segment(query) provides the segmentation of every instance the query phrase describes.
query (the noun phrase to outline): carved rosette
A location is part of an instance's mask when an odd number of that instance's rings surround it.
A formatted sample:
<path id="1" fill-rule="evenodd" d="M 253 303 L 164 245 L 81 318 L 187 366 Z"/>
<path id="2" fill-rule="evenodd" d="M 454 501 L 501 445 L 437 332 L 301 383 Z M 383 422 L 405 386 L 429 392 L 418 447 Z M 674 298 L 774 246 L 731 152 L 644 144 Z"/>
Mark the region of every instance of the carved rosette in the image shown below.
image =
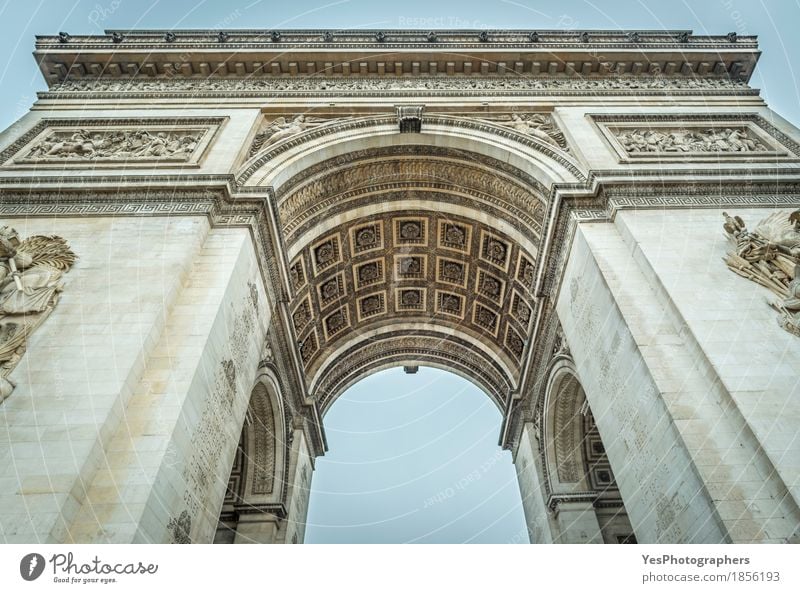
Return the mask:
<path id="1" fill-rule="evenodd" d="M 41 325 L 56 305 L 63 287 L 62 277 L 71 267 L 77 258 L 63 238 L 56 236 L 33 236 L 21 241 L 16 231 L 9 227 L 1 227 L 0 232 L 0 403 L 12 393 L 15 384 L 7 377 L 24 354 L 28 338 L 37 327 Z"/>

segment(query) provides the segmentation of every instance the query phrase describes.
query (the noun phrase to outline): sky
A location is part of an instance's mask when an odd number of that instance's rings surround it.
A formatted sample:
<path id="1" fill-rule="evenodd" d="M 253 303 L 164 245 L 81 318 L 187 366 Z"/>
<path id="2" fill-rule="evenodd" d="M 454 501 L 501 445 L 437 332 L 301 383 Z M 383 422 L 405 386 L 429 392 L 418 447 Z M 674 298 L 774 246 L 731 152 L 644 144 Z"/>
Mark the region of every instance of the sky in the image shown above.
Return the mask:
<path id="1" fill-rule="evenodd" d="M 340 398 L 324 419 L 331 451 L 318 460 L 312 486 L 307 542 L 526 542 L 519 493 L 509 453 L 496 447 L 501 416 L 486 395 L 457 376 L 423 367 L 417 375 L 406 375 L 398 368 L 364 379 Z M 301 0 L 41 0 L 0 0 L 0 129 L 5 129 L 28 110 L 44 84 L 32 55 L 35 34 L 100 34 L 107 29 L 233 29 L 346 28 L 443 30 L 448 28 L 487 29 L 690 29 L 699 34 L 757 34 L 763 54 L 751 82 L 778 113 L 800 124 L 800 91 L 794 66 L 800 53 L 800 3 L 796 0 L 728 0 L 674 1 L 498 0 L 420 1 L 343 0 L 324 2 Z"/>
<path id="2" fill-rule="evenodd" d="M 489 397 L 468 381 L 448 372 L 421 366 L 417 374 L 405 374 L 402 368 L 390 369 L 365 378 L 341 395 L 323 420 L 330 451 L 316 461 L 309 508 L 305 543 L 528 543 L 518 484 L 510 453 L 497 447 L 501 414 Z"/>

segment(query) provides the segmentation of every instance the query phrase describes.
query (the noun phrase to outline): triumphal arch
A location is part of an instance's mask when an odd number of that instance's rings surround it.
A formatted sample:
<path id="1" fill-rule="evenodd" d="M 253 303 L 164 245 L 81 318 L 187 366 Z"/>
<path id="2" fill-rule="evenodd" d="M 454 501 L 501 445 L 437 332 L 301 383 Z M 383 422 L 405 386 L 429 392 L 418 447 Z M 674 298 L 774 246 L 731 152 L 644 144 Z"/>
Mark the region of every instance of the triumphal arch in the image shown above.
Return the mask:
<path id="1" fill-rule="evenodd" d="M 323 416 L 342 391 L 370 373 L 393 366 L 445 368 L 476 383 L 504 414 L 499 443 L 513 453 L 532 542 L 794 542 L 800 525 L 800 131 L 772 111 L 749 81 L 760 53 L 754 36 L 697 36 L 686 31 L 112 31 L 100 36 L 38 36 L 34 55 L 48 86 L 31 110 L 0 136 L 0 384 L 2 536 L 8 542 L 301 542 L 314 463 L 326 450 Z"/>

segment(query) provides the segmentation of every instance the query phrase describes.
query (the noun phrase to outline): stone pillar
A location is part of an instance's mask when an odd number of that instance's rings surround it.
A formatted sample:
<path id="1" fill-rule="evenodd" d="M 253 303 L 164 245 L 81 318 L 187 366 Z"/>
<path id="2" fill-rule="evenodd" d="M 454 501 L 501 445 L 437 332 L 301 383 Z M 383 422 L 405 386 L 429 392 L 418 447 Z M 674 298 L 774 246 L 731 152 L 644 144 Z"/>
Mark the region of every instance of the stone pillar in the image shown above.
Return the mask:
<path id="1" fill-rule="evenodd" d="M 269 306 L 248 232 L 243 229 L 212 229 L 209 233 L 185 283 L 156 335 L 154 349 L 145 360 L 128 405 L 120 411 L 122 421 L 109 440 L 97 471 L 86 482 L 86 496 L 69 530 L 71 542 L 211 543 L 215 534 L 229 476 L 269 320 Z"/>
<path id="2" fill-rule="evenodd" d="M 552 522 L 554 537 L 554 543 L 565 544 L 575 544 L 604 543 L 595 511 L 591 501 L 573 501 L 556 499 L 554 506 Z"/>
<path id="3" fill-rule="evenodd" d="M 272 544 L 276 543 L 281 520 L 276 514 L 263 512 L 265 513 L 240 513 L 233 544 Z"/>
<path id="4" fill-rule="evenodd" d="M 522 501 L 530 542 L 536 544 L 553 543 L 544 495 L 545 488 L 539 467 L 539 461 L 537 433 L 534 424 L 529 422 L 524 425 L 521 440 L 516 452 L 514 462 L 520 488 Z"/>
<path id="5" fill-rule="evenodd" d="M 614 222 L 578 225 L 556 307 L 591 406 L 633 528 L 640 543 L 789 542 L 798 524 L 798 507 L 783 478 L 793 469 L 767 454 L 775 434 L 759 429 L 766 424 L 745 406 L 772 400 L 761 393 L 735 393 L 732 377 L 759 355 L 726 358 L 715 351 L 728 352 L 739 341 L 744 349 L 769 347 L 777 341 L 789 342 L 773 319 L 750 313 L 750 309 L 769 309 L 763 298 L 738 298 L 724 285 L 739 278 L 725 268 L 721 211 L 715 214 L 719 223 L 698 225 L 708 234 L 701 240 L 688 237 L 679 242 L 664 229 L 680 228 L 682 233 L 690 232 L 692 217 L 707 218 L 711 212 L 644 213 L 640 219 L 661 218 L 639 228 L 640 213 L 620 213 Z M 790 361 L 799 351 L 795 345 L 781 352 L 786 363 L 763 360 L 771 376 L 783 371 L 783 363 L 796 370 Z M 775 400 L 793 405 L 790 391 L 775 390 Z M 744 316 L 742 328 L 735 315 Z"/>
<path id="6" fill-rule="evenodd" d="M 293 432 L 291 447 L 288 480 L 289 487 L 287 494 L 287 517 L 282 525 L 281 543 L 292 544 L 303 543 L 305 531 L 313 467 L 313 461 L 309 454 L 304 431 L 303 431 L 299 422 Z"/>
<path id="7" fill-rule="evenodd" d="M 206 217 L 173 217 L 23 218 L 12 221 L 22 239 L 34 235 L 58 235 L 64 238 L 79 258 L 63 278 L 64 290 L 53 312 L 29 339 L 26 351 L 11 376 L 18 386 L 1 405 L 0 452 L 0 531 L 7 542 L 107 541 L 125 521 L 142 510 L 148 492 L 139 487 L 139 478 L 152 461 L 153 448 L 165 446 L 169 438 L 150 432 L 159 422 L 138 422 L 126 410 L 136 391 L 149 391 L 154 402 L 170 383 L 165 360 L 154 354 L 168 319 L 174 320 L 182 291 L 210 228 Z M 73 522 L 87 500 L 86 490 L 95 483 L 93 512 L 99 520 L 85 530 L 74 531 Z M 119 426 L 128 426 L 142 435 L 125 450 L 110 447 Z M 93 483 L 99 466 L 124 461 L 129 469 L 115 481 L 105 477 Z M 185 382 L 186 368 L 171 378 L 176 384 Z M 151 376 L 147 384 L 141 383 L 146 370 Z M 129 541 L 130 531 L 119 541 Z"/>

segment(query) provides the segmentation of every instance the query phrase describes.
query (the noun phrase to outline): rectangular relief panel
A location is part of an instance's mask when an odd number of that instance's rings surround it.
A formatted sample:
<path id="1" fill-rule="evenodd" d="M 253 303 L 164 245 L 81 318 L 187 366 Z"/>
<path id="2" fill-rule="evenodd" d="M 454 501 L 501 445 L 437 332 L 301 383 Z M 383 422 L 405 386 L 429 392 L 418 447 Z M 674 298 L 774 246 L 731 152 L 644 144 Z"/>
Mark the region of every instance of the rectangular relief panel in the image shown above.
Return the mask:
<path id="1" fill-rule="evenodd" d="M 620 163 L 648 163 L 669 161 L 692 162 L 715 162 L 726 161 L 749 162 L 797 162 L 800 155 L 800 145 L 759 115 L 751 113 L 705 114 L 670 114 L 588 114 L 617 156 Z"/>
<path id="2" fill-rule="evenodd" d="M 0 154 L 0 162 L 4 169 L 78 168 L 99 167 L 198 167 L 212 141 L 227 117 L 209 118 L 86 119 L 43 119 Z"/>

